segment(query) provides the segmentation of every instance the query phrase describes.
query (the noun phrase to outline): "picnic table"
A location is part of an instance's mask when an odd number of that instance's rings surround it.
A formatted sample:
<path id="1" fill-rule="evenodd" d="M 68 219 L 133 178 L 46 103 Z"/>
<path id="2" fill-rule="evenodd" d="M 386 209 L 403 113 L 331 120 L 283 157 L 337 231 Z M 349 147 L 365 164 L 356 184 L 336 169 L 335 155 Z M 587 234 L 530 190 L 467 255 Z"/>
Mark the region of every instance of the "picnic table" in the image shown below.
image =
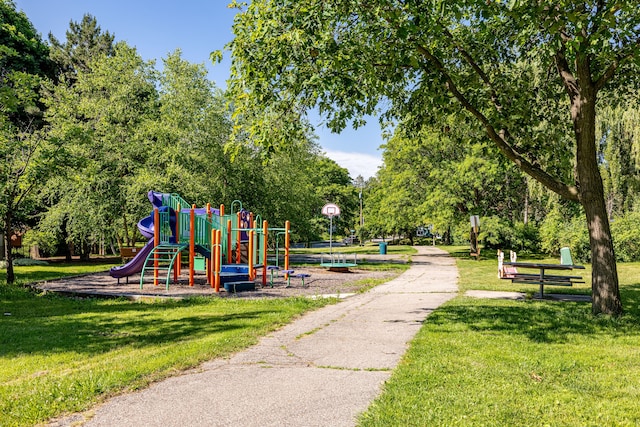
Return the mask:
<path id="1" fill-rule="evenodd" d="M 560 271 L 571 271 L 575 269 L 584 269 L 585 267 L 581 265 L 565 264 L 554 264 L 530 262 L 504 262 L 502 265 L 511 267 L 502 278 L 507 279 L 511 279 L 513 283 L 536 284 L 540 285 L 540 299 L 544 298 L 544 285 L 567 286 L 571 286 L 575 283 L 584 283 L 581 276 L 551 274 L 547 274 L 547 270 Z M 537 269 L 539 274 L 531 273 L 520 273 L 517 269 Z"/>

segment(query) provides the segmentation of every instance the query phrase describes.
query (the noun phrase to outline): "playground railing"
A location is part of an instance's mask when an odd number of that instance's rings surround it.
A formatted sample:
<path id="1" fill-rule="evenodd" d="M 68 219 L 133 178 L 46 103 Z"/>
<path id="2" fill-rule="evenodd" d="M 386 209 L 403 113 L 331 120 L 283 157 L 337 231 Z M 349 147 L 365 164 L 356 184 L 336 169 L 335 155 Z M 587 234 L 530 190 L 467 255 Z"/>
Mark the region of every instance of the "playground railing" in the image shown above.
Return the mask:
<path id="1" fill-rule="evenodd" d="M 173 193 L 169 194 L 163 196 L 162 202 L 164 206 L 168 206 L 175 210 L 177 210 L 179 206 L 183 209 L 192 206 L 177 194 Z"/>
<path id="2" fill-rule="evenodd" d="M 170 212 L 167 211 L 163 212 L 159 212 L 160 230 L 160 243 L 169 243 L 173 234 L 170 225 Z"/>
<path id="3" fill-rule="evenodd" d="M 195 244 L 198 245 L 207 247 L 211 245 L 211 238 L 212 222 L 207 219 L 206 216 L 196 216 L 195 219 L 195 231 L 194 229 Z"/>
<path id="4" fill-rule="evenodd" d="M 350 254 L 338 253 L 333 253 L 331 254 L 321 254 L 321 266 L 357 266 L 357 253 Z"/>
<path id="5" fill-rule="evenodd" d="M 179 212 L 178 217 L 179 231 L 178 229 L 179 241 L 183 243 L 189 242 L 191 232 L 190 231 L 190 213 L 187 209 Z"/>

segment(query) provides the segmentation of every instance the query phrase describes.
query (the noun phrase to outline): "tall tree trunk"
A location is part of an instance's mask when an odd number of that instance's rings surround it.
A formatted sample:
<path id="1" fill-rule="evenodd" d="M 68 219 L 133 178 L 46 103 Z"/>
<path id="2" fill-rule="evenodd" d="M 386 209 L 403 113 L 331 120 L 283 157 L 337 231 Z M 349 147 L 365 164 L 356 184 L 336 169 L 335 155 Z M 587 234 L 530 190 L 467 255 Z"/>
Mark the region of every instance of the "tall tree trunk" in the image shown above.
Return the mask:
<path id="1" fill-rule="evenodd" d="M 616 262 L 605 200 L 603 184 L 597 159 L 597 151 L 595 141 L 595 114 L 596 92 L 590 87 L 584 85 L 579 96 L 572 98 L 572 115 L 577 144 L 576 161 L 576 175 L 579 191 L 579 200 L 585 211 L 589 233 L 592 259 L 592 314 L 605 314 L 618 315 L 622 313 L 622 305 L 619 290 L 619 286 Z"/>
<path id="2" fill-rule="evenodd" d="M 62 249 L 64 253 L 65 259 L 68 262 L 72 260 L 72 244 L 69 240 L 69 234 L 67 229 L 67 225 L 68 219 L 65 217 L 61 225 L 61 229 L 62 239 L 64 243 Z"/>
<path id="3" fill-rule="evenodd" d="M 14 283 L 15 279 L 15 275 L 13 265 L 12 246 L 12 242 L 11 238 L 12 234 L 12 225 L 13 219 L 11 209 L 7 209 L 4 220 L 4 241 L 5 259 L 7 266 L 6 279 L 6 283 L 10 284 Z"/>
<path id="4" fill-rule="evenodd" d="M 128 228 L 127 217 L 125 212 L 123 211 L 122 215 L 124 231 L 125 240 L 124 244 L 127 246 L 131 246 Z"/>

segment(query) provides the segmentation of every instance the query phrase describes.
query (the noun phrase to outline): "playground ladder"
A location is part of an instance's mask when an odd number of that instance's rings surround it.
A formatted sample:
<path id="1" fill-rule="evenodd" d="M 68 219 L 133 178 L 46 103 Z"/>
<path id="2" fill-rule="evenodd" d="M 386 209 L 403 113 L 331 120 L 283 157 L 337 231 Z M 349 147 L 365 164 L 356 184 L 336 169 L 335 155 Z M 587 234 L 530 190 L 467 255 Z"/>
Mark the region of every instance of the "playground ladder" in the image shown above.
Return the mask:
<path id="1" fill-rule="evenodd" d="M 160 279 L 165 279 L 165 289 L 168 290 L 171 276 L 175 261 L 179 253 L 189 246 L 185 244 L 160 244 L 152 249 L 145 261 L 140 278 L 140 287 L 142 290 L 145 277 L 149 276 L 153 279 L 157 278 L 159 283 Z"/>

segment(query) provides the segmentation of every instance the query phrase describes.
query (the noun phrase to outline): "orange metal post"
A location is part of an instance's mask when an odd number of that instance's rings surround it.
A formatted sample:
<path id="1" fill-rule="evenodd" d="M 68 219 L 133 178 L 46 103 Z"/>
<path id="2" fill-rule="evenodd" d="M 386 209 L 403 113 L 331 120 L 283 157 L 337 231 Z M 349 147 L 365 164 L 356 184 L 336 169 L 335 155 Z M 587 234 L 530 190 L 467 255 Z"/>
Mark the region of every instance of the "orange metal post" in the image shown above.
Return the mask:
<path id="1" fill-rule="evenodd" d="M 263 249 L 262 268 L 263 272 L 262 273 L 262 287 L 266 286 L 267 282 L 267 266 L 268 244 L 268 224 L 265 219 L 263 222 L 263 235 L 264 245 Z"/>
<path id="2" fill-rule="evenodd" d="M 207 276 L 209 279 L 209 283 L 213 289 L 215 285 L 215 279 L 213 276 L 213 272 L 215 271 L 216 267 L 216 230 L 212 229 L 211 232 L 211 263 L 210 261 L 211 268 L 207 272 Z"/>
<path id="3" fill-rule="evenodd" d="M 190 213 L 190 231 L 189 254 L 189 286 L 194 286 L 195 253 L 195 210 L 196 206 L 193 204 Z"/>
<path id="4" fill-rule="evenodd" d="M 215 252 L 215 263 L 214 276 L 215 274 L 214 282 L 214 286 L 215 292 L 219 292 L 220 284 L 221 257 L 221 246 L 222 234 L 221 230 L 216 230 L 215 243 L 216 241 Z"/>
<path id="5" fill-rule="evenodd" d="M 242 229 L 241 220 L 241 211 L 237 212 L 237 223 L 236 240 L 237 244 L 236 253 L 236 264 L 240 264 L 241 262 L 241 227 Z"/>
<path id="6" fill-rule="evenodd" d="M 227 257 L 226 261 L 228 265 L 232 263 L 231 256 L 232 258 L 232 221 L 229 219 L 227 222 Z"/>
<path id="7" fill-rule="evenodd" d="M 254 245 L 253 240 L 254 236 L 254 232 L 255 231 L 251 230 L 248 233 L 249 242 L 248 243 L 248 265 L 249 279 L 254 281 L 255 277 L 254 264 L 253 255 Z"/>
<path id="8" fill-rule="evenodd" d="M 158 208 L 154 208 L 154 249 L 156 248 L 159 244 L 160 238 L 160 219 L 159 212 Z M 158 286 L 158 273 L 159 261 L 157 252 L 154 250 L 154 281 L 154 286 Z"/>

